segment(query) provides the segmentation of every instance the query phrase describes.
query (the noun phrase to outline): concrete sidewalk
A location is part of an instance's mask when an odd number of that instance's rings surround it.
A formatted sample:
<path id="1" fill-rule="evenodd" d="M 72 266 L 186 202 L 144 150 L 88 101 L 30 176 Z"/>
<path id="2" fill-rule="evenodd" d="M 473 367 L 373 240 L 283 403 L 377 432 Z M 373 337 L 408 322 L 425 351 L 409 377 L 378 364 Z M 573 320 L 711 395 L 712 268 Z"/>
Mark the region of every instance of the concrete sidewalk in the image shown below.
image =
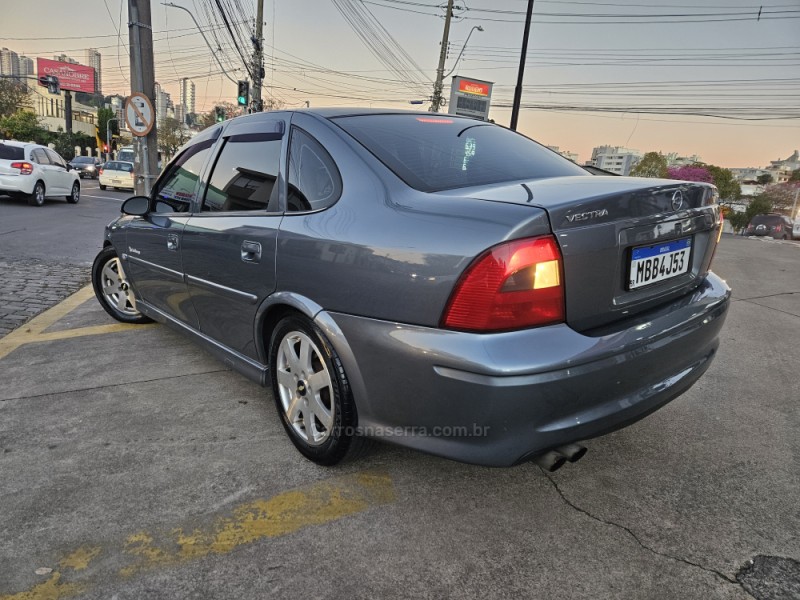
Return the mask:
<path id="1" fill-rule="evenodd" d="M 714 268 L 734 286 L 735 297 L 716 363 L 692 390 L 652 416 L 620 432 L 588 442 L 587 457 L 549 476 L 530 464 L 508 470 L 467 466 L 382 444 L 362 461 L 326 470 L 302 459 L 286 437 L 269 392 L 232 372 L 183 337 L 160 325 L 132 326 L 112 322 L 87 287 L 0 341 L 0 600 L 188 598 L 422 598 L 731 599 L 800 598 L 800 463 L 800 385 L 796 361 L 800 327 L 800 265 L 796 248 L 726 237 L 716 255 Z"/>

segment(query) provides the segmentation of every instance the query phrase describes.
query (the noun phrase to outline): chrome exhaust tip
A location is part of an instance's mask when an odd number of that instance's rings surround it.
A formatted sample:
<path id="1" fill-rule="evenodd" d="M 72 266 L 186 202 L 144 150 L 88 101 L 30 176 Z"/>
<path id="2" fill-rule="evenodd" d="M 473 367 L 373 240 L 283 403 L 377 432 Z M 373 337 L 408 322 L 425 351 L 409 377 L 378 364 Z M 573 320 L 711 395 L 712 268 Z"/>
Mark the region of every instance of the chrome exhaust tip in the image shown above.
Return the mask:
<path id="1" fill-rule="evenodd" d="M 580 444 L 573 443 L 555 448 L 554 451 L 564 456 L 569 462 L 573 463 L 579 460 L 587 453 L 588 449 Z"/>
<path id="2" fill-rule="evenodd" d="M 532 458 L 534 459 L 531 460 L 544 470 L 551 473 L 556 471 L 564 465 L 568 459 L 567 457 L 554 451 L 550 451 Z"/>

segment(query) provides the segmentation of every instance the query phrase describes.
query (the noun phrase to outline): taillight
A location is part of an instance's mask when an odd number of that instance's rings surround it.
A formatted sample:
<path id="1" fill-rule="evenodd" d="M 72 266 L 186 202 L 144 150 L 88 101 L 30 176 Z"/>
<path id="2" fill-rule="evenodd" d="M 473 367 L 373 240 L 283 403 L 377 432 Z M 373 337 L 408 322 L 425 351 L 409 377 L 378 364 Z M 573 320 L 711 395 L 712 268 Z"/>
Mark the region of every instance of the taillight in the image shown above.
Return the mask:
<path id="1" fill-rule="evenodd" d="M 33 171 L 33 164 L 26 162 L 14 162 L 9 166 L 15 169 L 19 169 L 21 175 L 30 175 Z"/>
<path id="2" fill-rule="evenodd" d="M 99 169 L 98 170 L 98 176 L 103 174 L 103 169 L 101 168 Z"/>
<path id="3" fill-rule="evenodd" d="M 563 322 L 565 317 L 564 292 L 560 252 L 556 240 L 552 235 L 509 242 L 491 248 L 475 259 L 460 278 L 444 312 L 441 325 L 446 328 L 473 331 L 503 331 Z"/>
<path id="4" fill-rule="evenodd" d="M 782 225 L 778 225 L 774 227 L 776 232 L 780 232 L 782 229 Z"/>

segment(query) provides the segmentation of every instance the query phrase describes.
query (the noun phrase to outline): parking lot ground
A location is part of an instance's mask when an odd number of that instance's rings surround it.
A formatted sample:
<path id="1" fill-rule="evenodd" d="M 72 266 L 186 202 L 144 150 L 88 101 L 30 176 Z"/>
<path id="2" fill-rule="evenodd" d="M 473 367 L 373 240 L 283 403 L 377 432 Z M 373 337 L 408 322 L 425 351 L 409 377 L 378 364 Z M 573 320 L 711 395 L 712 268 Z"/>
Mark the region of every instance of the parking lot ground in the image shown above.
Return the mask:
<path id="1" fill-rule="evenodd" d="M 362 460 L 326 470 L 302 459 L 285 436 L 269 392 L 230 371 L 186 339 L 161 325 L 131 326 L 114 323 L 85 288 L 0 340 L 0 600 L 235 598 L 483 598 L 778 599 L 800 597 L 800 420 L 796 349 L 800 338 L 800 247 L 726 236 L 716 254 L 715 268 L 733 287 L 735 296 L 715 364 L 694 388 L 661 410 L 627 429 L 587 442 L 587 457 L 550 475 L 530 464 L 510 469 L 491 469 L 460 464 L 383 444 Z"/>

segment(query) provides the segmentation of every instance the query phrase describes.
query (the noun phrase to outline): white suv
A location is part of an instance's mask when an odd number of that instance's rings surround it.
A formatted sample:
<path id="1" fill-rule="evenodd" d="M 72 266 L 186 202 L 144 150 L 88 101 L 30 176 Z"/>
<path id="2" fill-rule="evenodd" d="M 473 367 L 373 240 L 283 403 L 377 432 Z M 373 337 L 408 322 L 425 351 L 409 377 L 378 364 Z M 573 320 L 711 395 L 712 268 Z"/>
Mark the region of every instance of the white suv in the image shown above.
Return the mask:
<path id="1" fill-rule="evenodd" d="M 46 197 L 63 196 L 69 203 L 76 204 L 80 198 L 80 185 L 78 173 L 69 166 L 64 159 L 51 149 L 37 144 L 0 140 L 0 194 L 6 194 L 15 197 L 26 197 L 31 206 L 42 206 Z"/>

